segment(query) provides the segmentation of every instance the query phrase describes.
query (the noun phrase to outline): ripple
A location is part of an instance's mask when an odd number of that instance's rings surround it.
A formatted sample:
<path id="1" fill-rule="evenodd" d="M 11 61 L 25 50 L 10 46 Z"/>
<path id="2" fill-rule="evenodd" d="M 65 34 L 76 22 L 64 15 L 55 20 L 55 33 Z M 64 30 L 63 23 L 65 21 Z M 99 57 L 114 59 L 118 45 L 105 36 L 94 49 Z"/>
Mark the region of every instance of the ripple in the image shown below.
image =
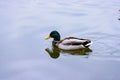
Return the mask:
<path id="1" fill-rule="evenodd" d="M 88 14 L 81 12 L 82 13 L 78 12 L 69 12 L 61 11 L 57 11 L 53 13 L 63 15 L 76 16 L 76 17 L 79 16 L 86 16 Z"/>
<path id="2" fill-rule="evenodd" d="M 119 54 L 120 50 L 118 46 L 119 46 L 120 42 L 119 43 L 120 37 L 117 36 L 119 35 L 112 35 L 104 33 L 91 33 L 90 36 L 93 40 L 94 43 L 92 47 L 94 51 L 93 54 L 94 55 L 102 56 L 100 55 L 105 56 L 103 55 L 112 56 L 114 57 L 115 56 L 119 56 Z"/>

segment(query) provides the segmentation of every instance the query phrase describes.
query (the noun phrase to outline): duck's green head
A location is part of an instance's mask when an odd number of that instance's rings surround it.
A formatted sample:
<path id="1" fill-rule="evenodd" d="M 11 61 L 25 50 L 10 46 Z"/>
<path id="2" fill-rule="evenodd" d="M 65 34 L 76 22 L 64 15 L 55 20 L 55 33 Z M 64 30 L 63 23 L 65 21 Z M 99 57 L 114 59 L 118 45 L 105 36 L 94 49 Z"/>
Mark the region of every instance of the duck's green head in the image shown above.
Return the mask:
<path id="1" fill-rule="evenodd" d="M 59 35 L 58 31 L 53 31 L 49 34 L 50 35 L 45 38 L 46 40 L 50 38 L 53 38 L 55 42 L 56 41 L 60 41 L 60 33 Z"/>

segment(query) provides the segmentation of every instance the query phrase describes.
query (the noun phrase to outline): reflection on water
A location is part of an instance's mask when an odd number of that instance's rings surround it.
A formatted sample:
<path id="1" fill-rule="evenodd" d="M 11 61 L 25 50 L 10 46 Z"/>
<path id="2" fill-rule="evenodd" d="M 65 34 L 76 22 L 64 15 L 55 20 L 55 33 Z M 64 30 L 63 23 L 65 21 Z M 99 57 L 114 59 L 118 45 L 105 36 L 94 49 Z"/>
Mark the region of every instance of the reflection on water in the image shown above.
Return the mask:
<path id="1" fill-rule="evenodd" d="M 62 54 L 67 54 L 71 55 L 84 56 L 88 56 L 90 53 L 91 52 L 93 51 L 89 48 L 85 48 L 78 50 L 62 50 L 58 48 L 53 46 L 52 49 L 46 48 L 45 50 L 50 56 L 50 57 L 55 59 L 59 57 L 61 53 Z"/>
<path id="2" fill-rule="evenodd" d="M 59 49 L 55 47 L 51 48 L 53 49 L 46 48 L 45 50 L 47 51 L 51 58 L 55 58 L 55 59 L 59 57 L 60 55 L 60 49 Z"/>

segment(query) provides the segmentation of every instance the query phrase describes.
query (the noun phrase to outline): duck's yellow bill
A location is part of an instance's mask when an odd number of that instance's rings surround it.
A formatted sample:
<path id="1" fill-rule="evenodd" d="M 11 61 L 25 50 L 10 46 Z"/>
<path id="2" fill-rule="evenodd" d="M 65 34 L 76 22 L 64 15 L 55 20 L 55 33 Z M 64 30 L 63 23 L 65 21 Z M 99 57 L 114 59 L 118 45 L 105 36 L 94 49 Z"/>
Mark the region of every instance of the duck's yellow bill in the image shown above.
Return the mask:
<path id="1" fill-rule="evenodd" d="M 50 35 L 46 37 L 45 40 L 49 40 L 47 39 L 51 38 Z"/>

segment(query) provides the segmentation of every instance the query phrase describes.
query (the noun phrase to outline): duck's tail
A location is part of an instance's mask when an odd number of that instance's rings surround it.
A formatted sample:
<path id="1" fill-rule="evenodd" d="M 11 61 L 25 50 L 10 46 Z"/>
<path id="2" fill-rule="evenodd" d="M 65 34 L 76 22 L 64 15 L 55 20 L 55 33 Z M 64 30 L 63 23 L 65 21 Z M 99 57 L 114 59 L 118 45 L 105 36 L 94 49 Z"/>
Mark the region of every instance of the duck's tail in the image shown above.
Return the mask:
<path id="1" fill-rule="evenodd" d="M 82 44 L 86 47 L 89 47 L 92 43 L 90 40 L 86 40 L 88 41 L 84 42 L 84 44 Z"/>

